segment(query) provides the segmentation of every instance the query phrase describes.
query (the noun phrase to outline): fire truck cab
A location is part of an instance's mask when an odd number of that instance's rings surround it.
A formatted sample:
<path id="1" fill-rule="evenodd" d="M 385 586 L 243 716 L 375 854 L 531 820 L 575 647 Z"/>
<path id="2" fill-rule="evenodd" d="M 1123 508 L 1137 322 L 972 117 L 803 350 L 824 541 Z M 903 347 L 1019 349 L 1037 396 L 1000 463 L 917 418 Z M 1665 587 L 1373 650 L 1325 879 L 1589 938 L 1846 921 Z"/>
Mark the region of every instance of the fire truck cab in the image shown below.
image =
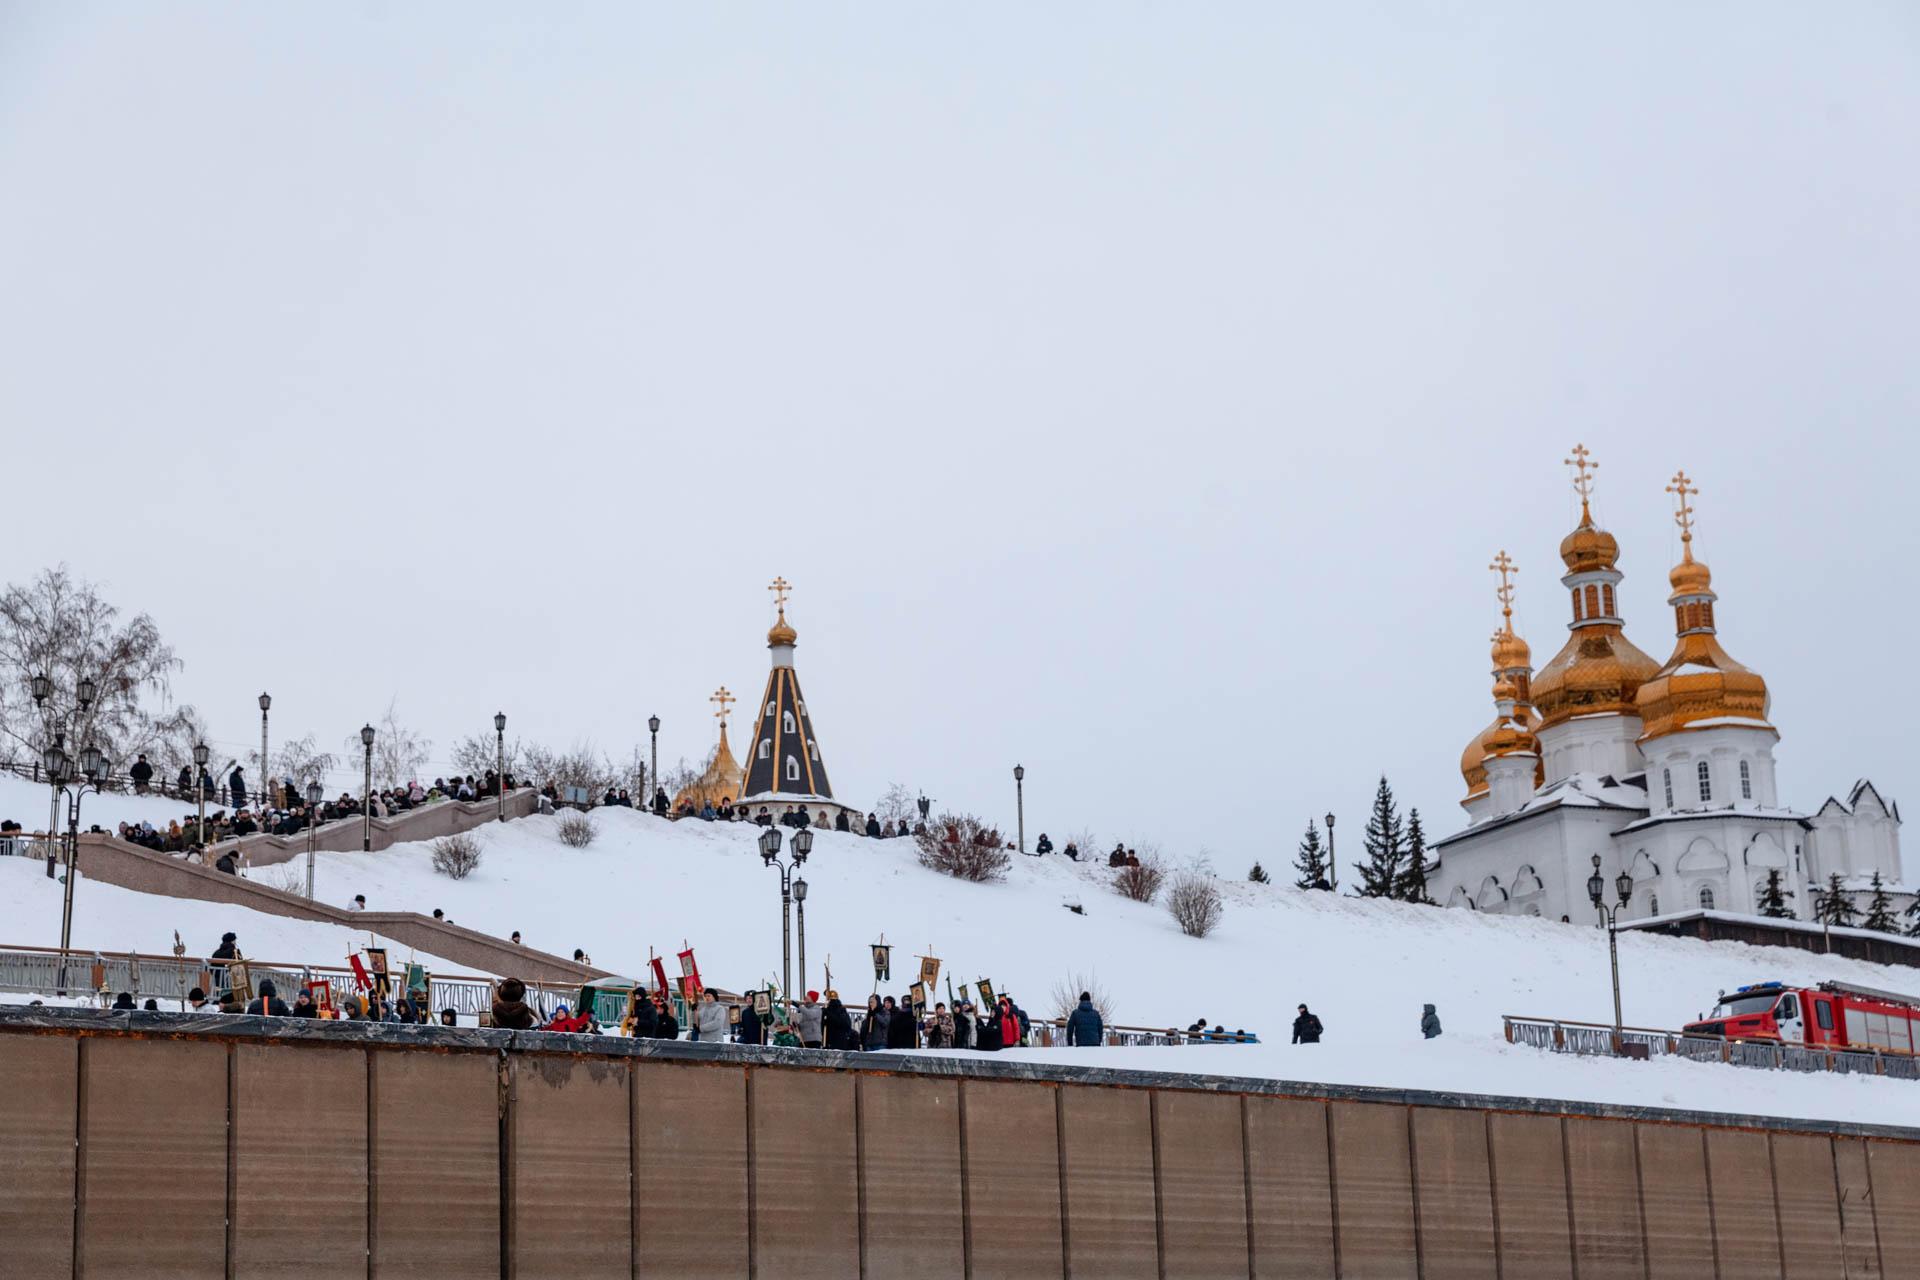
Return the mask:
<path id="1" fill-rule="evenodd" d="M 1837 982 L 1826 982 L 1810 988 L 1797 988 L 1775 981 L 1747 985 L 1721 995 L 1710 1016 L 1686 1025 L 1686 1032 L 1740 1039 L 1760 1039 L 1851 1048 L 1882 1048 L 1913 1054 L 1920 1045 L 1920 998 Z"/>

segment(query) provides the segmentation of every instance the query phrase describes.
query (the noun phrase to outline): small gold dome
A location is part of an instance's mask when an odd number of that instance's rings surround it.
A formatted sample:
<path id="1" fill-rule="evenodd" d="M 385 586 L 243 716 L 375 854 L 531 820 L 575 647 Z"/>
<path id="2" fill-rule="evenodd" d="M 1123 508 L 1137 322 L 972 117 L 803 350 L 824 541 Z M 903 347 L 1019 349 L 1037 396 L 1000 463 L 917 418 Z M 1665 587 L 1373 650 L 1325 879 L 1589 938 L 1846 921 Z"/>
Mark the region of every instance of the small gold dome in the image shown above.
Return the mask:
<path id="1" fill-rule="evenodd" d="M 1711 577 L 1707 564 L 1692 559 L 1689 552 L 1688 557 L 1674 567 L 1668 576 L 1675 595 L 1692 595 L 1710 591 Z"/>
<path id="2" fill-rule="evenodd" d="M 793 646 L 797 640 L 797 633 L 786 620 L 782 608 L 775 626 L 768 631 L 768 646 Z"/>
<path id="3" fill-rule="evenodd" d="M 1560 546 L 1560 556 L 1570 572 L 1581 572 L 1613 569 L 1618 559 L 1618 544 L 1613 535 L 1594 526 L 1589 519 L 1583 519 L 1582 524 L 1565 537 Z"/>
<path id="4" fill-rule="evenodd" d="M 1494 633 L 1491 655 L 1494 671 L 1505 671 L 1532 667 L 1530 646 L 1518 635 L 1509 629 Z"/>
<path id="5" fill-rule="evenodd" d="M 1500 727 L 1500 722 L 1496 720 L 1484 728 L 1466 745 L 1461 754 L 1460 769 L 1468 788 L 1466 799 L 1471 800 L 1485 793 L 1489 788 L 1484 761 L 1487 754 L 1487 742 Z"/>

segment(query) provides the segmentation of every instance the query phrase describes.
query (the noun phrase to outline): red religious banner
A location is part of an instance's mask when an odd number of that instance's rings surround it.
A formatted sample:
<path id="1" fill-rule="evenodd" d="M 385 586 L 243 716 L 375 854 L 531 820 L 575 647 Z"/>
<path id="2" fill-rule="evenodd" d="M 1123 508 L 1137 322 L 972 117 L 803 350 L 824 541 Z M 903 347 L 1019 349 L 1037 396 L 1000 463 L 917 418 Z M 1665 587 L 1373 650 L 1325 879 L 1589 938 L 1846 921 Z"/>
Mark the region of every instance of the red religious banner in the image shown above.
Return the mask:
<path id="1" fill-rule="evenodd" d="M 316 979 L 305 985 L 318 1016 L 331 1019 L 334 1015 L 331 993 L 331 984 L 325 979 Z"/>
<path id="2" fill-rule="evenodd" d="M 703 989 L 693 951 L 690 946 L 678 954 L 682 972 L 682 994 L 690 1002 L 697 1000 Z"/>
<path id="3" fill-rule="evenodd" d="M 668 996 L 671 989 L 664 968 L 663 959 L 655 955 L 650 961 L 654 974 L 656 987 L 655 994 L 660 1000 L 665 1000 Z"/>
<path id="4" fill-rule="evenodd" d="M 347 957 L 357 985 L 360 990 L 366 990 L 372 987 L 372 980 L 360 956 L 354 952 Z"/>

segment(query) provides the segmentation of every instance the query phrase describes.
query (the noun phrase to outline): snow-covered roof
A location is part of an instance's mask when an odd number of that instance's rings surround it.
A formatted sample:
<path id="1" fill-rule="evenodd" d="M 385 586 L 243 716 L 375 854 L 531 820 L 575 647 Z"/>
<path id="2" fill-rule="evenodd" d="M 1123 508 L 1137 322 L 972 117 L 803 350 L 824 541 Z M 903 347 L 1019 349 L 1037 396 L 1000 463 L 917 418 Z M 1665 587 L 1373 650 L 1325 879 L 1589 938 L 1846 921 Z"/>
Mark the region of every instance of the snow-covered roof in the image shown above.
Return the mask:
<path id="1" fill-rule="evenodd" d="M 1707 809 L 1677 810 L 1647 816 L 1623 826 L 1616 834 L 1624 834 L 1671 822 L 1737 819 L 1753 819 L 1805 823 L 1808 816 L 1789 808 L 1754 806 L 1737 806 L 1729 804 L 1722 807 Z"/>
<path id="2" fill-rule="evenodd" d="M 1638 781 L 1622 781 L 1611 775 L 1576 773 L 1543 786 L 1518 810 L 1483 821 L 1434 843 L 1436 850 L 1470 835 L 1476 835 L 1559 808 L 1578 808 L 1641 812 L 1647 808 L 1644 775 L 1632 775 Z"/>
<path id="3" fill-rule="evenodd" d="M 1658 926 L 1704 919 L 1781 929 L 1787 931 L 1818 935 L 1829 932 L 1833 935 L 1875 940 L 1905 946 L 1920 951 L 1920 939 L 1849 926 L 1826 926 L 1816 921 L 1772 917 L 1719 910 L 1694 909 L 1618 922 L 1621 930 L 1635 929 L 1644 930 Z"/>
<path id="4" fill-rule="evenodd" d="M 1774 726 L 1764 719 L 1739 716 L 1715 716 L 1685 722 L 1684 727 L 1688 729 L 1700 729 L 1722 727 L 1735 727 L 1773 730 Z"/>

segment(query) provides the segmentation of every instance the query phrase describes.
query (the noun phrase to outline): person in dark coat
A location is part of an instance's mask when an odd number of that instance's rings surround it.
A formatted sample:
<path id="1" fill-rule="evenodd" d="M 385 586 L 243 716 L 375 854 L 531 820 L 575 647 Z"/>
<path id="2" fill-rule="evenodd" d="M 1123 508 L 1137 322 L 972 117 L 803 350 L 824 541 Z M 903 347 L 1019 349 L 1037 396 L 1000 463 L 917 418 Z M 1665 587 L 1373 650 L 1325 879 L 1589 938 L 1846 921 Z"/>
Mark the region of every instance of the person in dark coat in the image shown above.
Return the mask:
<path id="1" fill-rule="evenodd" d="M 1089 992 L 1083 991 L 1080 995 L 1078 1005 L 1068 1018 L 1066 1024 L 1067 1042 L 1070 1047 L 1099 1047 L 1104 1041 L 1104 1026 L 1102 1018 L 1093 1005 Z"/>
<path id="2" fill-rule="evenodd" d="M 764 1034 L 762 1021 L 753 1006 L 750 998 L 741 1007 L 737 1036 L 738 1043 L 746 1044 L 764 1044 Z"/>
<path id="3" fill-rule="evenodd" d="M 298 993 L 289 1015 L 296 1018 L 317 1019 L 318 1011 L 312 1000 L 310 992 L 304 989 Z"/>
<path id="4" fill-rule="evenodd" d="M 968 1049 L 973 1047 L 975 1023 L 972 1005 L 964 1000 L 956 1004 L 954 1011 L 954 1028 L 951 1048 L 959 1049 Z"/>
<path id="5" fill-rule="evenodd" d="M 670 1004 L 660 1001 L 656 1006 L 654 1038 L 677 1040 L 679 1036 L 679 1026 Z"/>
<path id="6" fill-rule="evenodd" d="M 140 754 L 135 763 L 129 770 L 129 776 L 135 785 L 136 793 L 144 795 L 148 792 L 154 770 L 144 754 Z"/>
<path id="7" fill-rule="evenodd" d="M 975 1021 L 975 1047 L 982 1051 L 998 1051 L 1002 1047 L 1000 1015 L 997 1009 L 989 1009 Z"/>
<path id="8" fill-rule="evenodd" d="M 918 1026 L 910 1004 L 895 1005 L 889 996 L 890 1011 L 887 1029 L 886 1046 L 891 1049 L 911 1049 L 919 1047 Z"/>
<path id="9" fill-rule="evenodd" d="M 246 803 L 247 793 L 246 784 L 242 769 L 236 765 L 229 776 L 228 782 L 233 806 L 237 809 L 244 807 Z"/>
<path id="10" fill-rule="evenodd" d="M 862 1048 L 869 1050 L 886 1049 L 889 1013 L 877 995 L 870 996 L 861 1033 Z"/>
<path id="11" fill-rule="evenodd" d="M 270 979 L 263 979 L 259 984 L 258 993 L 246 1008 L 246 1013 L 282 1017 L 291 1016 L 291 1011 L 282 999 L 278 998 L 275 983 Z"/>
<path id="12" fill-rule="evenodd" d="M 112 1011 L 135 1011 L 136 1007 L 133 996 L 130 992 L 122 991 L 116 997 L 112 1007 Z"/>
<path id="13" fill-rule="evenodd" d="M 1437 1016 L 1435 1004 L 1428 1003 L 1423 1006 L 1423 1013 L 1421 1021 L 1421 1028 L 1424 1038 L 1429 1039 L 1435 1038 L 1442 1034 L 1441 1023 Z"/>
<path id="14" fill-rule="evenodd" d="M 822 1018 L 825 1048 L 832 1050 L 854 1050 L 860 1046 L 855 1036 L 850 1015 L 834 992 L 829 992 Z"/>
<path id="15" fill-rule="evenodd" d="M 865 829 L 865 833 L 868 837 L 877 838 L 881 835 L 880 825 L 876 816 L 869 815 L 866 822 Z"/>
<path id="16" fill-rule="evenodd" d="M 1034 847 L 1034 853 L 1038 856 L 1044 856 L 1053 852 L 1053 845 L 1047 834 L 1043 832 L 1039 837 Z"/>
<path id="17" fill-rule="evenodd" d="M 497 1028 L 520 1030 L 532 1030 L 538 1021 L 534 1010 L 525 1003 L 526 987 L 520 979 L 510 977 L 502 981 L 492 1005 L 492 1025 Z"/>
<path id="18" fill-rule="evenodd" d="M 1308 1006 L 1303 1003 L 1298 1006 L 1298 1015 L 1293 1023 L 1292 1042 L 1296 1044 L 1311 1044 L 1319 1042 L 1324 1029 L 1320 1019 L 1309 1011 Z"/>
<path id="19" fill-rule="evenodd" d="M 183 765 L 179 772 L 177 779 L 177 790 L 181 799 L 187 798 L 192 786 L 192 775 L 190 767 Z"/>
<path id="20" fill-rule="evenodd" d="M 231 875 L 237 875 L 237 863 L 231 850 L 222 853 L 215 863 L 215 870 Z"/>
<path id="21" fill-rule="evenodd" d="M 845 810 L 841 810 L 836 816 L 834 823 L 835 830 L 842 832 L 851 832 L 851 828 L 848 816 Z"/>

